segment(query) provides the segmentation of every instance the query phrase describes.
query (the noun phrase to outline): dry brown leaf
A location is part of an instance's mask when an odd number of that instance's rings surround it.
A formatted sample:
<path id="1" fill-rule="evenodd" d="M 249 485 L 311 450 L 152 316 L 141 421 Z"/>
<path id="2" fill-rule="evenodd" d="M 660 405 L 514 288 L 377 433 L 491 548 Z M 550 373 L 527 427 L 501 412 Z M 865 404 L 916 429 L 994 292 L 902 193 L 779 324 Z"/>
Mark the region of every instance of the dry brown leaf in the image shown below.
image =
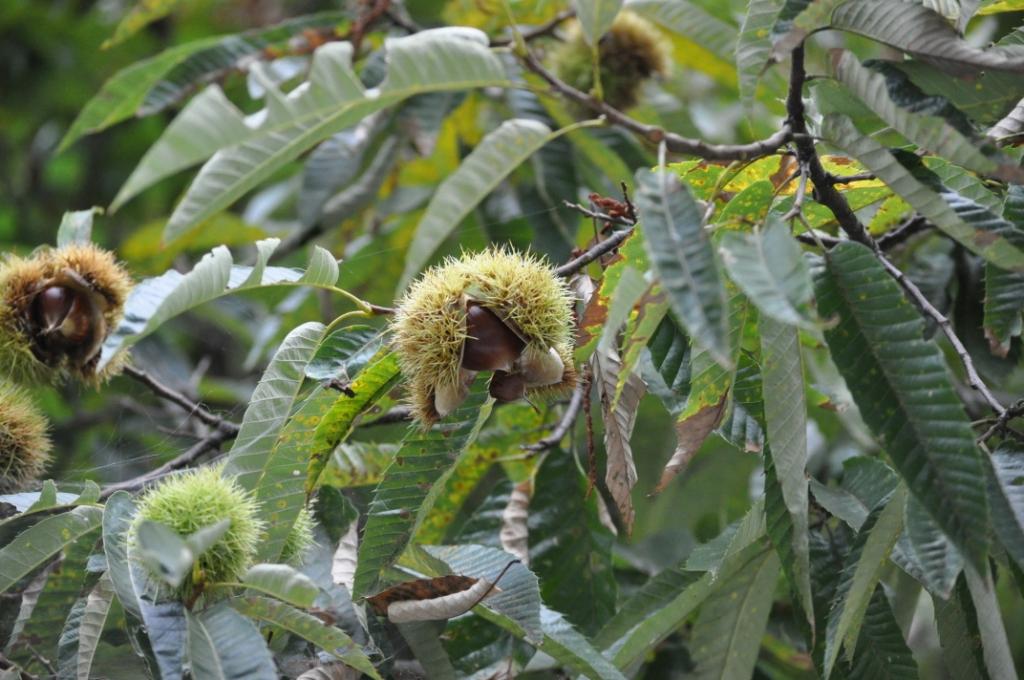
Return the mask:
<path id="1" fill-rule="evenodd" d="M 400 583 L 366 599 L 378 614 L 385 615 L 394 623 L 447 619 L 463 614 L 489 595 L 499 591 L 494 584 L 482 579 L 458 575 L 449 575 L 430 579 L 419 579 Z"/>
<path id="2" fill-rule="evenodd" d="M 515 486 L 502 515 L 502 523 L 499 536 L 502 548 L 517 558 L 525 565 L 529 565 L 528 542 L 529 532 L 528 527 L 529 505 L 533 492 L 533 480 L 527 480 Z"/>
<path id="3" fill-rule="evenodd" d="M 621 368 L 621 360 L 613 349 L 605 350 L 599 348 L 592 359 L 600 392 L 604 424 L 604 439 L 607 459 L 606 466 L 606 483 L 628 534 L 631 532 L 635 517 L 631 493 L 637 482 L 637 473 L 630 444 L 630 439 L 635 423 L 638 405 L 646 390 L 645 384 L 637 375 L 631 373 L 616 404 L 612 406 Z"/>
<path id="4" fill-rule="evenodd" d="M 670 460 L 666 465 L 652 495 L 659 493 L 670 483 L 672 479 L 685 469 L 702 444 L 719 423 L 724 415 L 728 393 L 722 395 L 718 403 L 704 408 L 685 420 L 676 423 L 677 446 Z"/>

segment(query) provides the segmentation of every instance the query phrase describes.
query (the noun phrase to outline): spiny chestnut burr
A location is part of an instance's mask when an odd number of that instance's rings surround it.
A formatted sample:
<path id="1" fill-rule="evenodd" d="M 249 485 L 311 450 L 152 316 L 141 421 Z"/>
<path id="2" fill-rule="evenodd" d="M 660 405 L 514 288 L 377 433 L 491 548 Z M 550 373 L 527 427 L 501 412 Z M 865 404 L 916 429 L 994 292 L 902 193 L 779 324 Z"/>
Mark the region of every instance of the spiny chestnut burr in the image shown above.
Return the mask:
<path id="1" fill-rule="evenodd" d="M 123 359 L 116 359 L 99 375 L 96 368 L 103 343 L 110 331 L 120 321 L 125 301 L 132 285 L 131 278 L 110 253 L 90 244 L 75 244 L 59 248 L 40 249 L 27 259 L 9 255 L 0 266 L 0 359 L 8 368 L 8 375 L 20 382 L 40 382 L 73 377 L 96 383 L 115 374 L 123 364 Z"/>
<path id="2" fill-rule="evenodd" d="M 575 371 L 572 365 L 572 297 L 566 285 L 547 264 L 532 256 L 496 248 L 450 260 L 425 272 L 400 301 L 392 323 L 393 343 L 408 385 L 415 418 L 425 428 L 456 409 L 465 398 L 477 371 L 493 371 L 490 392 L 497 399 L 539 398 L 568 391 L 575 383 Z"/>
<path id="3" fill-rule="evenodd" d="M 597 47 L 599 55 L 601 88 L 604 101 L 621 111 L 637 104 L 644 81 L 654 76 L 666 76 L 671 63 L 671 45 L 655 25 L 633 12 L 627 10 L 619 13 L 611 27 L 600 39 Z M 582 92 L 589 93 L 594 89 L 594 60 L 592 51 L 578 22 L 571 22 L 568 27 L 566 40 L 553 52 L 551 66 L 558 77 Z M 591 112 L 579 110 L 577 114 L 591 116 Z"/>
<path id="4" fill-rule="evenodd" d="M 259 504 L 252 493 L 243 489 L 235 479 L 221 475 L 222 466 L 205 466 L 164 478 L 139 499 L 136 515 L 128 530 L 128 557 L 152 572 L 151 585 L 158 588 L 157 601 L 175 600 L 188 601 L 200 585 L 196 579 L 211 583 L 239 581 L 252 563 L 265 529 L 264 523 L 259 518 Z M 204 527 L 210 526 L 225 519 L 231 520 L 229 527 L 219 539 L 196 559 L 195 568 L 176 586 L 169 585 L 141 556 L 137 540 L 139 526 L 144 521 L 157 522 L 169 528 L 180 536 L 185 537 Z"/>
<path id="5" fill-rule="evenodd" d="M 24 490 L 38 480 L 49 460 L 51 444 L 47 431 L 48 423 L 25 391 L 6 381 L 0 379 L 0 493 L 10 493 Z"/>

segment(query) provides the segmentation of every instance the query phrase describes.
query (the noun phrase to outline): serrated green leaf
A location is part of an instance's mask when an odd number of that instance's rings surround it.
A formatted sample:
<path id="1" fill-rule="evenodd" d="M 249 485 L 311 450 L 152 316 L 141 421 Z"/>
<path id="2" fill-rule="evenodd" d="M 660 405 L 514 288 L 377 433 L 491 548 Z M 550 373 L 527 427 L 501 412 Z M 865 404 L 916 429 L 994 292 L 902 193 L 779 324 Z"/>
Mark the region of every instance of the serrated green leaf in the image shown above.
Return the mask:
<path id="1" fill-rule="evenodd" d="M 415 235 L 406 253 L 405 268 L 397 290 L 402 291 L 430 259 L 434 253 L 470 212 L 504 179 L 523 162 L 546 143 L 566 132 L 566 128 L 553 132 L 544 124 L 532 119 L 511 119 L 503 122 L 497 129 L 485 136 L 454 173 L 450 174 L 438 187 L 417 227 Z"/>
<path id="2" fill-rule="evenodd" d="M 727 298 L 711 243 L 702 225 L 700 211 L 688 189 L 680 183 L 675 174 L 662 170 L 655 172 L 639 170 L 636 177 L 638 190 L 636 200 L 641 215 L 649 258 L 668 297 L 671 307 L 693 341 L 724 367 L 732 367 L 730 340 L 727 325 Z"/>
<path id="3" fill-rule="evenodd" d="M 800 248 L 784 224 L 771 217 L 765 229 L 750 233 L 724 232 L 720 243 L 721 258 L 731 278 L 762 313 L 784 324 L 812 329 L 817 326 L 813 312 L 813 289 L 809 272 Z"/>
<path id="4" fill-rule="evenodd" d="M 841 3 L 832 13 L 830 24 L 832 28 L 855 32 L 909 53 L 923 60 L 936 65 L 955 75 L 964 75 L 983 70 L 1002 70 L 1020 73 L 1024 71 L 1024 52 L 1001 49 L 981 50 L 966 42 L 942 16 L 919 4 L 911 2 L 890 2 L 886 0 L 859 0 Z"/>
<path id="5" fill-rule="evenodd" d="M 580 633 L 559 613 L 541 606 L 541 623 L 544 634 L 544 640 L 540 649 L 574 671 L 582 674 L 587 677 L 602 680 L 625 680 L 625 676 Z"/>
<path id="6" fill-rule="evenodd" d="M 381 348 L 348 386 L 352 394 L 340 393 L 330 408 L 315 425 L 311 449 L 308 453 L 307 473 L 305 479 L 305 488 L 308 495 L 314 489 L 333 451 L 346 440 L 353 430 L 358 418 L 388 393 L 398 380 L 400 373 L 396 356 L 386 348 Z"/>
<path id="7" fill-rule="evenodd" d="M 879 72 L 863 66 L 852 52 L 844 51 L 838 59 L 833 60 L 833 71 L 836 77 L 881 118 L 898 132 L 922 149 L 931 151 L 951 162 L 977 172 L 1013 181 L 1021 181 L 1022 172 L 1019 167 L 999 157 L 994 148 L 989 148 L 987 153 L 983 145 L 974 136 L 965 117 L 950 104 L 935 97 L 928 98 L 897 70 Z M 897 82 L 896 74 L 902 77 L 903 82 Z"/>
<path id="8" fill-rule="evenodd" d="M 444 647 L 441 642 L 440 635 L 445 631 L 446 621 L 420 621 L 397 624 L 397 628 L 408 644 L 416 659 L 422 667 L 427 677 L 439 680 L 457 680 L 456 671 Z"/>
<path id="9" fill-rule="evenodd" d="M 197 613 L 185 612 L 188 625 L 187 647 L 192 677 L 196 680 L 276 680 L 278 676 L 272 656 L 256 626 L 226 604 L 219 604 Z"/>
<path id="10" fill-rule="evenodd" d="M 102 525 L 103 547 L 113 588 L 123 608 L 139 622 L 143 619 L 127 555 L 127 534 L 136 510 L 136 506 L 130 494 L 124 491 L 118 491 L 108 499 L 103 510 Z"/>
<path id="11" fill-rule="evenodd" d="M 651 577 L 631 596 L 620 605 L 615 615 L 605 622 L 593 639 L 594 645 L 604 650 L 616 651 L 613 646 L 616 641 L 621 639 L 631 630 L 674 599 L 687 588 L 703 577 L 703 573 L 685 570 L 685 559 L 678 564 L 663 570 Z"/>
<path id="12" fill-rule="evenodd" d="M 84 135 L 98 132 L 132 116 L 142 103 L 148 91 L 174 66 L 199 51 L 217 44 L 218 38 L 212 37 L 175 46 L 155 56 L 131 65 L 119 71 L 104 83 L 100 91 L 82 109 L 60 143 L 57 152 L 62 152 Z"/>
<path id="13" fill-rule="evenodd" d="M 108 337 L 104 344 L 98 370 L 102 369 L 120 352 L 137 343 L 169 320 L 199 305 L 236 292 L 267 286 L 306 286 L 335 290 L 339 270 L 333 256 L 319 247 L 314 248 L 307 271 L 266 265 L 280 239 L 273 238 L 257 241 L 257 260 L 253 266 L 234 266 L 230 251 L 225 246 L 219 246 L 203 257 L 187 275 L 171 270 L 157 277 L 145 280 L 134 287 L 125 304 L 125 316 L 120 324 Z M 332 268 L 328 260 L 335 262 Z"/>
<path id="14" fill-rule="evenodd" d="M 852 680 L 916 680 L 918 673 L 917 665 L 894 615 L 881 585 L 877 585 L 866 610 L 848 676 Z"/>
<path id="15" fill-rule="evenodd" d="M 817 283 L 819 312 L 823 318 L 837 317 L 838 325 L 824 332 L 833 358 L 864 418 L 917 498 L 966 556 L 974 562 L 982 561 L 987 549 L 988 511 L 985 496 L 985 477 L 970 424 L 951 384 L 943 357 L 933 342 L 923 340 L 923 321 L 870 250 L 860 244 L 844 242 L 827 254 L 827 268 Z"/>
<path id="16" fill-rule="evenodd" d="M 189 633 L 186 611 L 182 603 L 176 601 L 152 602 L 148 595 L 140 594 L 139 601 L 146 639 L 151 647 L 159 677 L 163 680 L 179 680 L 184 677 L 186 653 L 190 651 L 187 644 Z M 193 675 L 198 670 L 193 668 Z"/>
<path id="17" fill-rule="evenodd" d="M 75 678 L 79 680 L 88 680 L 93 677 L 92 666 L 115 594 L 109 574 L 104 574 L 86 598 L 81 600 L 81 609 L 72 609 L 58 644 L 58 678 Z"/>
<path id="18" fill-rule="evenodd" d="M 453 27 L 422 31 L 410 36 L 386 40 L 388 75 L 377 92 L 365 93 L 350 66 L 352 47 L 346 43 L 329 42 L 315 51 L 308 87 L 297 96 L 285 98 L 280 92 L 270 92 L 267 119 L 242 142 L 221 148 L 202 168 L 169 219 L 165 232 L 165 241 L 172 241 L 196 224 L 225 208 L 312 146 L 375 112 L 415 95 L 431 92 L 503 85 L 507 83 L 503 65 L 497 56 L 488 50 L 486 36 L 474 29 Z"/>
<path id="19" fill-rule="evenodd" d="M 290 421 L 304 378 L 305 368 L 322 342 L 325 328 L 322 324 L 310 322 L 293 329 L 282 342 L 261 377 L 244 415 L 240 430 L 228 454 L 223 474 L 234 477 L 243 488 L 252 492 L 260 503 L 262 520 L 267 523 L 267 534 L 257 549 L 257 559 L 276 560 L 306 499 L 303 472 L 306 466 L 312 432 L 308 419 L 316 418 L 325 407 L 316 397 L 324 395 L 321 386 Z"/>
<path id="20" fill-rule="evenodd" d="M 339 659 L 349 666 L 377 680 L 381 677 L 363 650 L 341 629 L 327 624 L 316 617 L 300 610 L 289 604 L 258 596 L 248 596 L 231 599 L 230 606 L 249 617 L 271 623 L 314 644 L 327 653 Z"/>
<path id="21" fill-rule="evenodd" d="M 962 678 L 966 680 L 981 680 L 988 677 L 984 664 L 981 638 L 977 625 L 977 614 L 969 593 L 965 577 L 960 577 L 952 597 L 947 600 L 933 597 L 937 628 L 942 651 L 942 659 L 950 677 Z"/>
<path id="22" fill-rule="evenodd" d="M 631 624 L 630 630 L 612 643 L 605 645 L 606 649 L 614 651 L 614 662 L 619 669 L 627 669 L 632 667 L 686 621 L 689 616 L 711 593 L 717 580 L 728 579 L 747 568 L 748 564 L 761 558 L 771 549 L 765 536 L 764 507 L 762 503 L 756 502 L 741 521 L 732 525 L 714 540 L 695 549 L 685 563 L 686 571 L 707 571 L 696 580 L 685 579 L 685 587 L 672 597 L 661 602 L 659 607 L 647 609 L 645 617 L 638 621 L 633 616 L 617 625 Z M 611 636 L 610 632 L 601 634 L 602 641 Z"/>
<path id="23" fill-rule="evenodd" d="M 821 133 L 832 143 L 842 148 L 859 160 L 923 215 L 951 237 L 998 266 L 1019 271 L 1024 269 L 1024 241 L 1009 222 L 966 198 L 947 190 L 937 191 L 924 183 L 898 161 L 894 155 L 871 137 L 860 133 L 849 118 L 835 113 L 825 116 Z"/>
<path id="24" fill-rule="evenodd" d="M 310 608 L 320 591 L 317 585 L 307 576 L 287 565 L 281 564 L 256 564 L 249 568 L 242 577 L 241 581 L 247 588 L 267 594 L 294 606 L 305 608 Z"/>
<path id="25" fill-rule="evenodd" d="M 1002 618 L 999 601 L 996 596 L 996 589 L 989 564 L 985 563 L 980 574 L 970 564 L 965 567 L 966 583 L 977 614 L 977 623 L 982 645 L 984 663 L 991 680 L 1017 680 L 1018 676 L 1016 672 L 1013 657 Z"/>
<path id="26" fill-rule="evenodd" d="M 685 405 L 691 386 L 691 349 L 689 341 L 670 316 L 665 316 L 653 334 L 648 345 L 653 366 L 663 381 L 669 392 L 667 395 L 660 395 L 667 409 L 674 416 L 679 415 Z"/>
<path id="27" fill-rule="evenodd" d="M 963 87 L 963 80 L 951 77 L 944 71 L 926 63 L 915 60 L 907 60 L 900 62 L 892 62 L 891 66 L 905 72 L 925 93 L 940 95 L 952 102 L 956 107 L 980 125 L 993 125 L 1010 112 L 1024 95 L 1024 84 L 1016 74 L 996 71 L 988 71 L 974 81 L 971 87 Z"/>
<path id="28" fill-rule="evenodd" d="M 59 567 L 50 572 L 27 621 L 21 629 L 12 634 L 11 650 L 17 650 L 17 657 L 26 655 L 26 645 L 31 645 L 36 652 L 52 659 L 57 653 L 58 640 L 54 632 L 62 629 L 69 612 L 80 596 L 85 580 L 87 563 L 100 536 L 100 527 L 98 522 L 95 527 L 64 547 Z"/>
<path id="29" fill-rule="evenodd" d="M 748 5 L 736 44 L 736 62 L 739 75 L 739 88 L 741 101 L 749 108 L 753 102 L 762 73 L 768 67 L 772 49 L 771 31 L 784 4 L 782 0 L 751 0 Z"/>
<path id="30" fill-rule="evenodd" d="M 596 45 L 598 41 L 610 28 L 622 6 L 624 0 L 574 0 L 574 5 L 584 34 L 589 44 Z"/>
<path id="31" fill-rule="evenodd" d="M 627 669 L 632 667 L 686 621 L 690 614 L 712 594 L 716 581 L 708 574 L 704 574 L 658 610 L 650 614 L 621 639 L 615 642 L 610 648 L 615 650 L 614 661 L 618 668 Z M 766 540 L 759 540 L 724 559 L 719 574 L 719 580 L 728 580 L 749 570 L 750 566 L 763 560 L 771 551 Z"/>
<path id="32" fill-rule="evenodd" d="M 786 573 L 810 624 L 814 621 L 809 572 L 808 534 L 807 429 L 807 419 L 803 371 L 799 334 L 795 328 L 763 315 L 760 320 L 764 417 L 769 450 L 790 527 L 788 534 Z"/>
<path id="33" fill-rule="evenodd" d="M 87 210 L 66 212 L 63 216 L 57 231 L 56 244 L 58 248 L 73 244 L 90 244 L 94 217 L 103 211 L 95 207 Z"/>
<path id="34" fill-rule="evenodd" d="M 1015 443 L 1003 442 L 989 458 L 988 492 L 996 534 L 1009 556 L 1024 568 L 1024 453 Z"/>
<path id="35" fill-rule="evenodd" d="M 987 262 L 985 268 L 984 333 L 992 352 L 998 356 L 1005 357 L 1009 353 L 1011 341 L 1014 337 L 1020 337 L 1024 328 L 1024 273 L 1005 270 Z M 1010 185 L 1007 189 L 1006 197 L 1003 206 L 1003 217 L 1012 224 L 1015 229 L 1024 233 L 1024 187 L 1017 185 Z"/>
<path id="36" fill-rule="evenodd" d="M 633 376 L 636 375 L 637 367 L 645 347 L 649 345 L 655 333 L 668 313 L 669 307 L 665 296 L 657 284 L 652 284 L 643 294 L 630 313 L 624 330 L 620 353 L 622 361 L 613 399 L 613 406 L 618 404 Z"/>
<path id="37" fill-rule="evenodd" d="M 115 212 L 123 205 L 143 191 L 161 180 L 207 159 L 215 149 L 241 142 L 253 132 L 246 123 L 244 114 L 228 99 L 219 86 L 210 85 L 193 98 L 164 131 L 160 138 L 150 147 L 118 192 L 110 206 L 110 211 Z"/>
<path id="38" fill-rule="evenodd" d="M 916 499 L 911 498 L 906 505 L 905 526 L 892 556 L 893 561 L 922 584 L 929 592 L 947 600 L 965 563 L 958 550 L 941 531 L 927 512 Z"/>
<path id="39" fill-rule="evenodd" d="M 0 562 L 5 566 L 0 573 L 0 592 L 5 592 L 21 579 L 46 563 L 61 551 L 90 535 L 102 523 L 103 509 L 95 506 L 79 506 L 61 514 L 44 519 L 21 533 L 12 541 L 0 549 Z"/>
<path id="40" fill-rule="evenodd" d="M 528 524 L 529 530 L 530 566 L 540 579 L 543 602 L 563 614 L 567 620 L 586 634 L 595 633 L 600 623 L 611 618 L 615 611 L 617 588 L 612 562 L 614 536 L 600 523 L 596 498 L 587 496 L 587 482 L 578 471 L 571 454 L 556 450 L 543 463 L 536 474 L 534 493 L 530 501 Z"/>
<path id="41" fill-rule="evenodd" d="M 695 666 L 694 678 L 702 679 L 740 680 L 751 677 L 771 611 L 775 583 L 780 567 L 779 557 L 773 552 L 767 551 L 748 562 L 744 569 L 728 579 L 720 579 L 715 591 L 703 605 L 693 631 L 690 645 Z"/>
<path id="42" fill-rule="evenodd" d="M 830 676 L 841 646 L 845 646 L 851 653 L 855 649 L 863 617 L 871 597 L 879 580 L 884 560 L 894 546 L 903 527 L 903 517 L 907 494 L 905 487 L 898 487 L 885 505 L 874 508 L 862 527 L 846 559 L 828 621 L 824 662 L 824 680 Z"/>
<path id="43" fill-rule="evenodd" d="M 307 378 L 320 381 L 335 380 L 348 384 L 364 368 L 375 355 L 384 340 L 384 335 L 379 328 L 363 325 L 352 325 L 337 329 L 324 338 L 319 345 L 315 354 L 306 367 L 305 374 Z"/>
<path id="44" fill-rule="evenodd" d="M 477 378 L 467 398 L 454 413 L 429 432 L 411 430 L 376 489 L 368 511 L 367 521 L 360 546 L 358 563 L 353 590 L 353 596 L 371 595 L 379 584 L 384 570 L 399 558 L 433 504 L 453 466 L 466 451 L 489 416 L 493 403 L 486 390 L 485 380 Z"/>

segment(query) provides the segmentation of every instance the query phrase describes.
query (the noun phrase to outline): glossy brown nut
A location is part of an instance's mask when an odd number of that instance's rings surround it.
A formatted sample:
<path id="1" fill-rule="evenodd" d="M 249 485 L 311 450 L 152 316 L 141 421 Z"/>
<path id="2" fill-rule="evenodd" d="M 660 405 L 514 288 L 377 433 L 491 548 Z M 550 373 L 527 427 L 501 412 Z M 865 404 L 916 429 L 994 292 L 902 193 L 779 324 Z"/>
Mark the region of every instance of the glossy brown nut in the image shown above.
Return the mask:
<path id="1" fill-rule="evenodd" d="M 468 337 L 464 344 L 462 367 L 472 370 L 508 370 L 519 356 L 525 346 L 524 342 L 490 310 L 474 302 L 468 302 L 467 307 L 467 315 L 466 320 Z"/>
<path id="2" fill-rule="evenodd" d="M 61 326 L 71 311 L 76 299 L 77 293 L 71 289 L 60 285 L 54 285 L 44 289 L 35 297 L 32 303 L 32 313 L 35 324 L 43 331 L 51 331 Z"/>
<path id="3" fill-rule="evenodd" d="M 495 371 L 489 385 L 489 392 L 492 397 L 501 402 L 511 402 L 523 398 L 525 394 L 525 383 L 522 376 L 518 374 L 510 374 L 503 371 Z"/>

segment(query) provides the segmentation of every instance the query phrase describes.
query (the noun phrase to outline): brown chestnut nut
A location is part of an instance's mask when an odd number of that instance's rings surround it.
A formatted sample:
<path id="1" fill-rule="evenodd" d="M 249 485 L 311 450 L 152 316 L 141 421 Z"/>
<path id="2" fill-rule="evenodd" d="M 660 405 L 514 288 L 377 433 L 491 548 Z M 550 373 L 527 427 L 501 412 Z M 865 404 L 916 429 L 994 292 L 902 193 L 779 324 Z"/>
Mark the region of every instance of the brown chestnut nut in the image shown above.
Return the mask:
<path id="1" fill-rule="evenodd" d="M 101 296 L 89 288 L 87 283 L 72 272 L 64 271 L 39 291 L 32 300 L 30 309 L 31 321 L 35 327 L 32 336 L 32 351 L 35 356 L 46 363 L 55 363 L 62 356 L 66 356 L 75 367 L 83 367 L 95 359 L 107 334 L 106 322 L 103 313 L 107 305 Z"/>
<path id="2" fill-rule="evenodd" d="M 51 332 L 60 327 L 68 316 L 75 302 L 76 292 L 64 286 L 54 285 L 46 288 L 39 293 L 32 302 L 34 320 L 41 332 Z"/>
<path id="3" fill-rule="evenodd" d="M 489 392 L 492 397 L 501 402 L 510 402 L 515 401 L 524 397 L 526 385 L 521 374 L 511 374 L 500 370 L 495 371 L 489 385 Z"/>
<path id="4" fill-rule="evenodd" d="M 498 370 L 509 371 L 526 345 L 500 318 L 487 308 L 471 300 L 467 305 L 466 324 L 468 337 L 464 344 L 462 362 L 464 368 L 472 370 Z"/>

